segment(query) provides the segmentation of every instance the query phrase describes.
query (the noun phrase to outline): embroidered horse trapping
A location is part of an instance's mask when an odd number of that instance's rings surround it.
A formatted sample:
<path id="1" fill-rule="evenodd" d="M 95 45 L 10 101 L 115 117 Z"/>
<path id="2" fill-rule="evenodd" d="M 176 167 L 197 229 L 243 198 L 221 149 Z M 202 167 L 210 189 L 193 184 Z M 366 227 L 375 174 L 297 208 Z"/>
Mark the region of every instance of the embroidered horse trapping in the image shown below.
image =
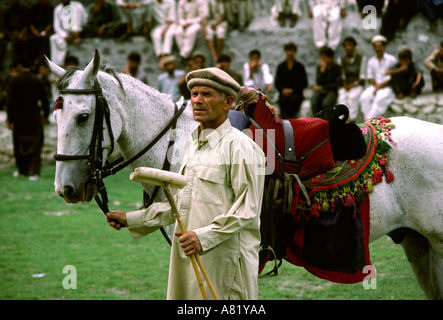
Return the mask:
<path id="1" fill-rule="evenodd" d="M 321 278 L 340 283 L 357 283 L 376 275 L 365 273 L 364 268 L 371 265 L 369 250 L 369 195 L 374 185 L 383 181 L 383 175 L 388 183 L 392 182 L 394 177 L 388 166 L 386 153 L 391 147 L 385 140 L 390 140 L 391 121 L 380 117 L 359 125 L 364 136 L 367 147 L 365 156 L 358 160 L 350 160 L 339 163 L 333 168 L 324 173 L 303 181 L 309 195 L 311 204 L 309 205 L 300 190 L 299 184 L 294 182 L 294 194 L 291 213 L 284 216 L 280 215 L 274 220 L 277 230 L 273 233 L 284 235 L 275 240 L 277 256 L 282 256 L 282 248 L 284 247 L 284 258 L 295 265 L 303 267 L 311 273 Z M 262 262 L 261 269 L 265 266 Z"/>

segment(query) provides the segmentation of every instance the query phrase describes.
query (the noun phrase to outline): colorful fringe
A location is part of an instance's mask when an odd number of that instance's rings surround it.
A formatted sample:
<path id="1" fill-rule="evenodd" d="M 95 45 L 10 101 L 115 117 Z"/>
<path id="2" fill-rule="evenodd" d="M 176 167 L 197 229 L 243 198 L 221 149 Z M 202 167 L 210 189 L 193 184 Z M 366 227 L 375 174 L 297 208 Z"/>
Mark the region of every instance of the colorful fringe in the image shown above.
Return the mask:
<path id="1" fill-rule="evenodd" d="M 340 204 L 349 207 L 354 207 L 354 216 L 357 207 L 363 200 L 365 195 L 373 192 L 373 186 L 382 182 L 384 176 L 387 183 L 391 183 L 394 179 L 394 175 L 389 169 L 386 153 L 390 150 L 391 146 L 388 142 L 395 144 L 391 137 L 391 130 L 396 127 L 390 123 L 391 120 L 379 116 L 359 125 L 365 137 L 367 144 L 367 153 L 362 159 L 345 161 L 341 165 L 334 168 L 303 183 L 308 190 L 311 201 L 310 208 L 300 196 L 297 202 L 293 203 L 292 212 L 296 221 L 299 221 L 302 216 L 307 220 L 312 217 L 319 217 L 320 212 L 335 212 L 335 207 Z"/>

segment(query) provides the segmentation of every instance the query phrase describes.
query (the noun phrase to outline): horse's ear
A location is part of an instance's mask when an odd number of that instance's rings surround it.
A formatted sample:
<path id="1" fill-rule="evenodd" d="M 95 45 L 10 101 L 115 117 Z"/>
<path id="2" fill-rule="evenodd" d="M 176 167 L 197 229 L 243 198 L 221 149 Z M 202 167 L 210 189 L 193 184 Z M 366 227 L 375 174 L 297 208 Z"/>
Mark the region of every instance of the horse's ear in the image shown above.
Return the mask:
<path id="1" fill-rule="evenodd" d="M 91 61 L 86 67 L 83 74 L 83 78 L 84 82 L 93 83 L 97 74 L 99 70 L 100 62 L 100 55 L 97 49 L 96 48 L 94 57 Z"/>
<path id="2" fill-rule="evenodd" d="M 45 55 L 45 59 L 48 66 L 51 71 L 54 75 L 56 79 L 60 78 L 66 71 L 61 67 L 49 60 L 50 59 L 46 56 Z"/>

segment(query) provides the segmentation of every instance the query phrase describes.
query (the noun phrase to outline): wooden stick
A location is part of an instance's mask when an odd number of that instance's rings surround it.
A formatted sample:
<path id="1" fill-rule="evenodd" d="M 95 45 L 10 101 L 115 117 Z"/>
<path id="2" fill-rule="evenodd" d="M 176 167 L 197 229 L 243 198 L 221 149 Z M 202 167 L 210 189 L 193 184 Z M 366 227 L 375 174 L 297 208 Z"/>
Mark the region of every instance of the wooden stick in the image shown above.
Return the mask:
<path id="1" fill-rule="evenodd" d="M 220 300 L 215 290 L 215 288 L 202 262 L 200 255 L 198 253 L 190 256 L 191 262 L 193 266 L 204 300 L 208 300 L 199 272 L 195 263 L 196 259 L 198 266 L 199 266 L 215 300 Z M 163 187 L 166 196 L 171 206 L 172 212 L 176 218 L 178 224 L 181 232 L 183 234 L 187 233 L 187 229 L 182 219 L 181 218 L 170 188 L 168 184 L 169 183 L 165 183 Z"/>

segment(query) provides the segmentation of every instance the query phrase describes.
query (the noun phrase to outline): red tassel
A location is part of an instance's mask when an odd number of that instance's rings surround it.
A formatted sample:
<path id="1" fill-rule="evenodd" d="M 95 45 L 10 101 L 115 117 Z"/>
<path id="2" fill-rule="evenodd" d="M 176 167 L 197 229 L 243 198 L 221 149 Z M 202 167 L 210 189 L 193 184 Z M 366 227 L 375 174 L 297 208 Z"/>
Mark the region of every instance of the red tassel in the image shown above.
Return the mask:
<path id="1" fill-rule="evenodd" d="M 310 211 L 312 216 L 314 216 L 314 217 L 318 218 L 320 214 L 317 205 L 313 204 L 311 207 L 311 210 Z"/>
<path id="2" fill-rule="evenodd" d="M 386 178 L 386 182 L 389 183 L 393 182 L 394 180 L 394 175 L 387 167 L 386 170 L 385 174 Z"/>
<path id="3" fill-rule="evenodd" d="M 377 184 L 382 182 L 383 181 L 382 178 L 382 172 L 379 172 L 382 170 L 378 170 L 374 169 L 373 171 L 373 175 L 372 180 L 373 180 L 373 184 Z"/>
<path id="4" fill-rule="evenodd" d="M 282 120 L 280 116 L 279 115 L 275 115 L 274 118 L 275 125 L 276 124 L 282 124 Z"/>
<path id="5" fill-rule="evenodd" d="M 355 207 L 355 202 L 352 196 L 350 195 L 352 194 L 347 194 L 346 200 L 346 204 L 345 205 L 349 207 Z"/>

